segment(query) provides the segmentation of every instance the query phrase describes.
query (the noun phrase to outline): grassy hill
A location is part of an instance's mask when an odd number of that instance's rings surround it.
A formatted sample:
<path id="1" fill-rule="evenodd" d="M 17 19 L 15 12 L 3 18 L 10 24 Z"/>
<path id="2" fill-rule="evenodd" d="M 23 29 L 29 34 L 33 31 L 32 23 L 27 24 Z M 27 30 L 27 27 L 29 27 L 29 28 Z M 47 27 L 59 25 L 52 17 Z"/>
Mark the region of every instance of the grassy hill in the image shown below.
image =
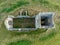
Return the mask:
<path id="1" fill-rule="evenodd" d="M 60 1 L 58 0 L 0 0 L 0 45 L 60 45 Z M 48 29 L 47 31 L 43 29 L 38 29 L 38 31 L 22 32 L 14 31 L 9 31 L 5 28 L 4 21 L 8 15 L 17 15 L 18 13 L 22 8 L 24 8 L 30 10 L 30 9 L 40 12 L 51 12 L 49 11 L 54 12 L 55 12 L 54 23 L 55 21 L 55 29 Z"/>

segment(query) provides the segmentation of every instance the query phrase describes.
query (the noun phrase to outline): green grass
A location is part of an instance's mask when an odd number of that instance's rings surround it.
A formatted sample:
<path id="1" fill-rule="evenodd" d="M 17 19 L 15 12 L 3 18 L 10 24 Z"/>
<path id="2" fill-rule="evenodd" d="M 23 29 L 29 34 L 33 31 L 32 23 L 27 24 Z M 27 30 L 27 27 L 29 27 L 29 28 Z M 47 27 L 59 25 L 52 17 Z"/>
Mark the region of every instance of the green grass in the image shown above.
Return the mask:
<path id="1" fill-rule="evenodd" d="M 39 2 L 37 3 L 44 7 L 49 8 L 56 10 L 59 10 L 60 12 L 60 6 L 57 4 L 56 4 L 55 0 L 54 2 L 47 0 L 31 0 L 36 3 Z"/>
<path id="2" fill-rule="evenodd" d="M 50 39 L 56 35 L 56 32 L 53 31 L 47 35 L 41 37 L 40 39 L 41 41 L 45 41 L 49 39 Z"/>
<path id="3" fill-rule="evenodd" d="M 22 0 L 9 0 L 9 1 L 6 1 L 6 0 L 0 0 L 1 3 L 0 3 L 0 18 L 1 20 L 0 23 L 3 23 L 0 25 L 1 27 L 0 27 L 0 45 L 5 45 L 8 44 L 8 45 L 26 45 L 29 44 L 29 45 L 60 45 L 60 22 L 59 23 L 60 19 L 57 18 L 59 17 L 60 14 L 60 1 L 59 0 L 24 0 L 22 1 Z M 29 31 L 29 32 L 9 31 L 6 28 L 4 24 L 5 17 L 7 17 L 7 15 L 9 15 L 13 13 L 16 11 L 17 12 L 18 9 L 20 11 L 21 8 L 25 8 L 25 7 L 28 7 L 26 9 L 28 8 L 28 9 L 33 8 L 34 10 L 37 10 L 42 12 L 48 12 L 49 11 L 50 12 L 50 11 L 53 12 L 53 11 L 56 12 L 54 21 L 55 20 L 55 26 L 57 26 L 55 27 L 55 30 L 51 29 L 48 31 L 48 30 L 45 30 L 45 29 L 39 29 L 35 31 Z M 49 34 L 49 31 L 51 31 Z M 9 1 L 11 1 L 10 3 Z M 14 1 L 16 1 L 15 3 Z M 53 30 L 52 32 L 51 30 Z M 27 39 L 26 41 L 25 39 Z M 13 2 L 11 3 L 11 2 Z M 22 7 L 20 8 L 20 7 Z M 19 8 L 17 9 L 17 8 Z M 1 13 L 1 12 L 3 12 Z M 11 13 L 11 12 L 13 12 Z M 56 31 L 54 32 L 54 31 Z M 32 41 L 30 42 L 30 41 Z M 30 5 L 29 5 L 30 4 Z M 16 10 L 15 10 L 16 9 Z M 54 10 L 53 9 L 54 9 Z M 24 39 L 24 40 L 23 40 Z M 32 43 L 31 43 L 32 42 Z"/>
<path id="4" fill-rule="evenodd" d="M 50 1 L 49 3 L 47 0 L 39 0 L 40 4 L 49 5 Z"/>
<path id="5" fill-rule="evenodd" d="M 0 4 L 1 3 L 5 1 L 7 0 L 0 0 Z"/>
<path id="6" fill-rule="evenodd" d="M 15 4 L 10 5 L 12 6 L 6 8 L 1 11 L 2 12 L 10 12 L 17 8 L 27 4 L 29 4 L 29 2 L 24 1 L 20 1 Z"/>
<path id="7" fill-rule="evenodd" d="M 31 42 L 28 40 L 19 40 L 21 41 L 13 42 L 7 45 L 31 45 Z"/>
<path id="8" fill-rule="evenodd" d="M 16 28 L 35 28 L 35 18 L 14 18 L 13 21 L 13 27 Z M 18 23 L 18 24 L 17 25 L 17 23 Z M 24 27 L 24 25 L 25 25 L 25 26 Z"/>

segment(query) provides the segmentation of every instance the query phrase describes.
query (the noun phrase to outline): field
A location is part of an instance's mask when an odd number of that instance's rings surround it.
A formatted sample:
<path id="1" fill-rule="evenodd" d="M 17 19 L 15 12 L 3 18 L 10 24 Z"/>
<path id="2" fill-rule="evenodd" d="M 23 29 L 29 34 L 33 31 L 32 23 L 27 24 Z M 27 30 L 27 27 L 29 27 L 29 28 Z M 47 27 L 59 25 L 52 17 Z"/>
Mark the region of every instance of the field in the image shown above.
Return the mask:
<path id="1" fill-rule="evenodd" d="M 0 0 L 0 45 L 60 45 L 60 0 Z M 8 15 L 12 15 L 16 16 L 18 13 L 23 7 L 24 10 L 24 8 L 28 10 L 29 10 L 30 14 L 28 15 L 32 14 L 31 15 L 34 13 L 35 15 L 35 13 L 40 12 L 55 12 L 54 20 L 55 24 L 55 28 L 53 29 L 47 29 L 49 30 L 43 29 L 39 29 L 35 31 L 24 32 L 14 31 L 9 31 L 5 28 L 4 21 Z M 31 11 L 32 10 L 34 11 Z M 36 12 L 36 11 L 37 11 L 38 12 Z"/>

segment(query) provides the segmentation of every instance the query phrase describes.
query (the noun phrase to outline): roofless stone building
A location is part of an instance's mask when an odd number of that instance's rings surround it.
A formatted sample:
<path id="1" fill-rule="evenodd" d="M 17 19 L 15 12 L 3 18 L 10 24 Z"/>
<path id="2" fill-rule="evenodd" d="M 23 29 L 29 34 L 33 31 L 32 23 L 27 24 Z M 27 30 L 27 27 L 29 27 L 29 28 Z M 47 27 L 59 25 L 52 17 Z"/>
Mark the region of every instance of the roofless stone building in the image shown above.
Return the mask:
<path id="1" fill-rule="evenodd" d="M 48 29 L 49 28 L 54 28 L 54 13 L 52 12 L 46 12 L 40 13 L 34 16 L 30 16 L 26 15 L 28 14 L 24 15 L 25 13 L 24 11 L 23 15 L 21 14 L 16 17 L 10 15 L 6 18 L 5 22 L 4 22 L 7 29 L 10 30 L 20 30 L 18 31 L 27 30 L 37 30 L 39 27 L 39 29 L 42 28 Z M 27 13 L 27 12 L 26 11 L 26 13 Z"/>

